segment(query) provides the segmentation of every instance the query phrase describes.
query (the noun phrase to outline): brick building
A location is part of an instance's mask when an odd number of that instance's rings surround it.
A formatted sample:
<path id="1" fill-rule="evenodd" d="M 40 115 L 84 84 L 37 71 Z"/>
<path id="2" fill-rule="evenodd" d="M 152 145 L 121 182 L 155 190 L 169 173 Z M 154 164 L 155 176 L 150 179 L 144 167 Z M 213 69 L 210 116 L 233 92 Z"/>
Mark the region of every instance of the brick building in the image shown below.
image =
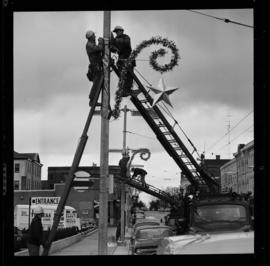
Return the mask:
<path id="1" fill-rule="evenodd" d="M 78 171 L 85 171 L 89 173 L 90 177 L 92 177 L 93 185 L 86 190 L 80 191 L 72 187 L 68 196 L 66 204 L 68 206 L 74 207 L 77 211 L 79 216 L 83 223 L 90 221 L 97 218 L 94 207 L 94 203 L 99 201 L 99 175 L 100 167 L 78 167 Z M 14 191 L 14 206 L 18 204 L 28 204 L 30 197 L 58 197 L 62 195 L 64 189 L 65 183 L 70 167 L 48 167 L 48 180 L 43 180 L 42 183 L 43 190 L 28 190 Z M 113 183 L 113 191 L 111 188 L 109 193 L 108 212 L 108 221 L 110 225 L 115 225 L 116 221 L 120 216 L 120 185 L 115 177 L 111 183 Z M 120 168 L 117 166 L 109 166 L 109 174 L 116 175 L 120 173 Z"/>
<path id="2" fill-rule="evenodd" d="M 216 159 L 205 159 L 203 158 L 200 165 L 208 174 L 210 176 L 213 178 L 221 185 L 221 172 L 220 170 L 221 166 L 225 164 L 231 160 L 227 159 L 222 159 L 221 160 L 220 155 L 216 155 Z M 181 175 L 181 184 L 180 186 L 186 191 L 187 186 L 191 185 L 190 184 L 188 180 L 182 172 Z"/>

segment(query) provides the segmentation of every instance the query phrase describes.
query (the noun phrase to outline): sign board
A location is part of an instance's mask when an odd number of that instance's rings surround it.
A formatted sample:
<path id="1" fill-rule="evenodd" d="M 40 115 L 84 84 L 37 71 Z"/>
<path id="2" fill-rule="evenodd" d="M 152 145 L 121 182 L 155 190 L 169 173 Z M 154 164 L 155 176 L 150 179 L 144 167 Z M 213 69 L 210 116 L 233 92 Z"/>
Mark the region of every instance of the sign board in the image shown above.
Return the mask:
<path id="1" fill-rule="evenodd" d="M 84 191 L 89 189 L 95 183 L 91 180 L 94 178 L 91 178 L 89 173 L 85 171 L 78 171 L 74 173 L 75 178 L 73 179 L 73 183 L 72 185 L 75 190 L 79 192 L 84 192 Z"/>
<path id="2" fill-rule="evenodd" d="M 58 205 L 60 200 L 60 197 L 31 197 L 31 205 L 47 204 L 50 205 Z"/>

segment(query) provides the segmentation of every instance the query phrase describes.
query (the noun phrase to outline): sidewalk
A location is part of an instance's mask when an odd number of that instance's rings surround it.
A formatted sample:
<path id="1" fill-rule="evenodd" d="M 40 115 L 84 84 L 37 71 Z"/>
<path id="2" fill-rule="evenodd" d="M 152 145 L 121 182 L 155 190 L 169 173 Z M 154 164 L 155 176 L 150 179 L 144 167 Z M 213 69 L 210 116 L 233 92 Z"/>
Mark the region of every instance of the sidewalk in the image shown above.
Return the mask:
<path id="1" fill-rule="evenodd" d="M 119 243 L 113 252 L 112 256 L 113 255 L 130 255 L 130 242 L 131 232 L 131 228 L 128 228 L 126 232 L 125 233 L 125 239 L 124 243 L 119 245 Z"/>
<path id="2" fill-rule="evenodd" d="M 60 256 L 77 255 L 98 255 L 98 230 L 95 230 L 87 235 L 80 241 L 72 245 L 54 253 L 53 253 L 48 256 Z M 125 235 L 125 242 L 122 244 L 116 243 L 115 240 L 116 227 L 108 227 L 108 255 L 128 255 L 129 251 L 129 245 L 130 233 L 131 229 L 128 229 Z"/>

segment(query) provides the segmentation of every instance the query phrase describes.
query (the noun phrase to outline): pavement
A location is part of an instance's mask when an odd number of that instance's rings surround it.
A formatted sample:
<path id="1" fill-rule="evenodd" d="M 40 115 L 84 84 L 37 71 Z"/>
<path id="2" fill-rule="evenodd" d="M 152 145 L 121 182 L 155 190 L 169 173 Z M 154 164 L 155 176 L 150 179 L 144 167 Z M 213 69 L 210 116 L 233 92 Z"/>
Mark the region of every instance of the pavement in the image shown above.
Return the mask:
<path id="1" fill-rule="evenodd" d="M 85 255 L 98 255 L 98 229 L 92 232 L 91 232 L 84 236 L 84 238 L 80 241 L 76 243 L 72 244 L 72 245 L 54 253 L 53 253 L 48 256 L 54 256 Z M 107 248 L 108 246 L 107 253 L 109 255 L 128 255 L 129 253 L 129 243 L 131 228 L 126 229 L 125 240 L 123 243 L 116 243 L 115 239 L 116 231 L 116 227 L 108 227 L 108 239 Z"/>

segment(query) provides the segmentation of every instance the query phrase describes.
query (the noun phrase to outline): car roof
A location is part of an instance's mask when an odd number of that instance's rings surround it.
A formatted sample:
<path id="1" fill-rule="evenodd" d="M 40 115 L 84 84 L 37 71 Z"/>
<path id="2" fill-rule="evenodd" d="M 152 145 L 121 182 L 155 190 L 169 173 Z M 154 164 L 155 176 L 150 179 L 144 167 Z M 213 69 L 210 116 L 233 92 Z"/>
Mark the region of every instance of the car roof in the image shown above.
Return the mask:
<path id="1" fill-rule="evenodd" d="M 155 229 L 161 228 L 168 229 L 172 230 L 172 228 L 168 226 L 158 225 L 142 225 L 144 226 L 139 226 L 141 227 L 137 228 L 137 230 L 150 229 L 150 228 Z"/>

